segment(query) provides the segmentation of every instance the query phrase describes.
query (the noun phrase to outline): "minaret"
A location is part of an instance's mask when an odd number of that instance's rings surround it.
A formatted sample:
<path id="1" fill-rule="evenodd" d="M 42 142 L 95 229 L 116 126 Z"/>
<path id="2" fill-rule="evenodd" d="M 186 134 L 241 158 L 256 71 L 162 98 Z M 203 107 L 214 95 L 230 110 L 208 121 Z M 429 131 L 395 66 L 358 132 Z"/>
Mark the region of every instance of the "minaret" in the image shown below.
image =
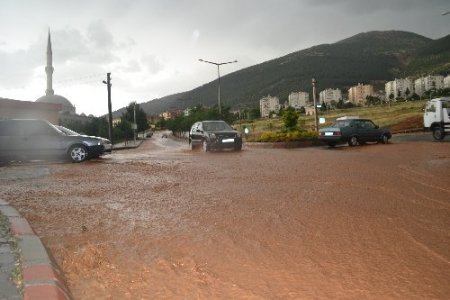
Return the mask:
<path id="1" fill-rule="evenodd" d="M 47 76 L 47 87 L 46 92 L 45 92 L 47 96 L 52 95 L 54 95 L 54 91 L 52 88 L 52 76 L 54 69 L 52 65 L 52 55 L 51 38 L 50 31 L 49 29 L 48 35 L 47 54 L 47 64 L 45 68 L 45 69 Z"/>

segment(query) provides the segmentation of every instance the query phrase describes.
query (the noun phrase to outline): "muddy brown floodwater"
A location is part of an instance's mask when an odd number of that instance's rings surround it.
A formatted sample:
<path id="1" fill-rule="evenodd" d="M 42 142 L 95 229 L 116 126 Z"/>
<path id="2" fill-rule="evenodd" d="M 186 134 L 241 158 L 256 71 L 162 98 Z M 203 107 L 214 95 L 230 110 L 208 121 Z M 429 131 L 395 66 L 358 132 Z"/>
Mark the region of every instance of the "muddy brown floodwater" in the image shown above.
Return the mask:
<path id="1" fill-rule="evenodd" d="M 450 289 L 450 143 L 409 142 L 330 149 L 323 147 L 296 149 L 262 149 L 247 147 L 241 152 L 192 153 L 186 144 L 155 136 L 137 149 L 120 151 L 101 159 L 79 164 L 55 163 L 0 167 L 0 197 L 8 201 L 24 215 L 61 266 L 75 299 L 449 299 Z"/>

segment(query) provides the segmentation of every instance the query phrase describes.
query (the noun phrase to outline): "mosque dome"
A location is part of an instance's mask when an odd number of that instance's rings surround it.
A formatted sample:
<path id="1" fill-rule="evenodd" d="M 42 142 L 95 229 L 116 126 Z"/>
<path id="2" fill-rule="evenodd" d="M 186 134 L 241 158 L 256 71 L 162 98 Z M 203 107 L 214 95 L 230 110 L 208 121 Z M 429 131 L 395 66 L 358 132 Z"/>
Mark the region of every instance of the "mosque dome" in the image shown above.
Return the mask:
<path id="1" fill-rule="evenodd" d="M 47 103 L 56 104 L 61 104 L 62 108 L 61 113 L 66 113 L 73 114 L 77 113 L 75 108 L 69 100 L 62 96 L 53 94 L 55 95 L 45 95 L 37 99 L 35 102 Z"/>

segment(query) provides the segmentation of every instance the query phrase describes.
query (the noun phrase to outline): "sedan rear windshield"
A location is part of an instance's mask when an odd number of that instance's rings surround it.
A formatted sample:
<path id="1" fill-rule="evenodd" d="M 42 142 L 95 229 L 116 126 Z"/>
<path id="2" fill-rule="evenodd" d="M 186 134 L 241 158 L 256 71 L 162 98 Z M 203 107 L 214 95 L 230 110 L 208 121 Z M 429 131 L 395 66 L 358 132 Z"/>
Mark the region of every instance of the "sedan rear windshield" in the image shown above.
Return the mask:
<path id="1" fill-rule="evenodd" d="M 332 125 L 332 127 L 343 128 L 341 127 L 346 127 L 350 125 L 351 120 L 338 120 L 340 121 L 336 121 L 336 123 Z"/>

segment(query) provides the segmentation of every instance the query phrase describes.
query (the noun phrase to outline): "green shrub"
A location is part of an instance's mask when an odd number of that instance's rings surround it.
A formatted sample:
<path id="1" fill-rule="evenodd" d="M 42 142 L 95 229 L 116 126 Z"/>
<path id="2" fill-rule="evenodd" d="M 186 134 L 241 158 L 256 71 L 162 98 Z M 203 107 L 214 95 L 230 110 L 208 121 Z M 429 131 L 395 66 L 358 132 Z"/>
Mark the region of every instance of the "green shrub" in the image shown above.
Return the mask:
<path id="1" fill-rule="evenodd" d="M 256 141 L 263 142 L 283 142 L 298 141 L 308 139 L 313 139 L 318 137 L 318 134 L 316 132 L 306 131 L 302 131 L 302 132 L 295 130 L 297 131 L 281 132 L 264 132 L 261 134 L 259 139 L 256 139 Z"/>

